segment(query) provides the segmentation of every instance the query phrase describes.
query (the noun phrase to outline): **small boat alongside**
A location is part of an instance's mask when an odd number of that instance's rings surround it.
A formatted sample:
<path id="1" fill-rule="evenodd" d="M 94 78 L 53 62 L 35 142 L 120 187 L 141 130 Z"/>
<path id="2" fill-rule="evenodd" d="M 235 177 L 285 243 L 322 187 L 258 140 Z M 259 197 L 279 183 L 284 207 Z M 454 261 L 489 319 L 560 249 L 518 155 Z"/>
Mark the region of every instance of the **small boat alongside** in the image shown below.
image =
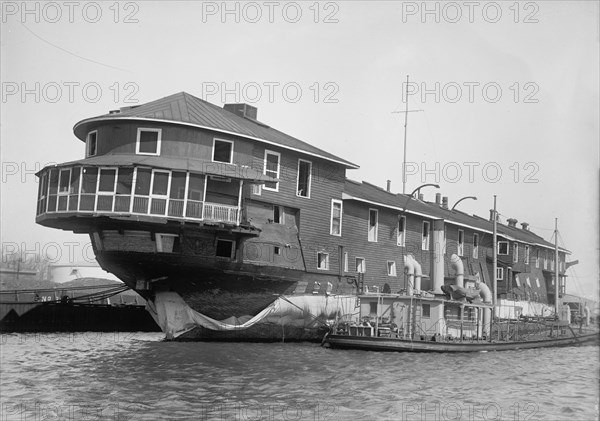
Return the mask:
<path id="1" fill-rule="evenodd" d="M 365 294 L 357 297 L 360 308 L 358 321 L 339 321 L 323 339 L 323 345 L 332 348 L 360 349 L 378 351 L 441 352 L 474 352 L 512 350 L 548 347 L 579 345 L 597 342 L 599 337 L 598 330 L 588 327 L 574 327 L 566 321 L 544 318 L 497 319 L 492 321 L 485 321 L 492 311 L 492 305 L 481 302 L 473 302 L 435 297 L 427 293 L 417 295 L 399 294 Z"/>
<path id="2" fill-rule="evenodd" d="M 410 254 L 405 257 L 405 275 L 407 279 L 407 289 L 397 294 L 362 294 L 357 296 L 355 311 L 340 318 L 322 340 L 322 345 L 333 348 L 348 348 L 381 351 L 442 352 L 481 352 L 567 346 L 598 343 L 599 335 L 597 324 L 590 328 L 588 316 L 585 322 L 579 316 L 577 325 L 571 325 L 569 306 L 561 306 L 558 282 L 554 282 L 555 288 L 555 304 L 552 316 L 533 316 L 523 313 L 523 307 L 514 305 L 510 308 L 498 298 L 496 281 L 492 285 L 492 290 L 482 281 L 478 272 L 474 279 L 464 280 L 462 259 L 454 253 L 449 259 L 456 273 L 455 280 L 442 286 L 439 293 L 420 290 L 420 270 L 414 271 L 414 257 Z M 497 261 L 496 238 L 496 222 L 493 227 L 493 273 L 496 273 Z M 558 230 L 555 226 L 555 252 L 558 257 Z M 556 265 L 554 279 L 559 280 L 558 264 Z M 496 202 L 494 197 L 494 215 L 496 214 Z M 511 315 L 510 319 L 502 315 Z"/>

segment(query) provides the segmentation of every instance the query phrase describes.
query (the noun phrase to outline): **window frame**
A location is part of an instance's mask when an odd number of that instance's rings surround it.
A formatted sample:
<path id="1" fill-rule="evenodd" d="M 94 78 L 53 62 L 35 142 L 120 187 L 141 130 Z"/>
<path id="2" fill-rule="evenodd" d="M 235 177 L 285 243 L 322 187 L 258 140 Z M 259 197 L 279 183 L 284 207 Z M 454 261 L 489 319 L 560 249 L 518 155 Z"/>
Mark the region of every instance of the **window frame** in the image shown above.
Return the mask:
<path id="1" fill-rule="evenodd" d="M 474 259 L 478 259 L 479 257 L 479 235 L 478 233 L 474 233 L 473 236 L 473 247 L 472 256 Z"/>
<path id="2" fill-rule="evenodd" d="M 366 259 L 363 257 L 355 257 L 355 272 L 358 273 L 366 273 Z M 362 271 L 359 272 L 358 269 L 358 262 L 361 261 L 362 261 Z"/>
<path id="3" fill-rule="evenodd" d="M 342 235 L 342 225 L 343 205 L 343 201 L 338 199 L 332 199 L 331 204 L 330 227 L 330 235 L 338 236 L 341 237 Z M 334 226 L 333 221 L 334 223 L 334 206 L 339 203 L 339 232 L 334 234 L 333 230 Z"/>
<path id="4" fill-rule="evenodd" d="M 162 128 L 153 128 L 137 127 L 136 146 L 136 155 L 160 156 L 161 151 L 162 135 Z M 141 132 L 152 132 L 157 133 L 157 145 L 155 153 L 147 152 L 141 152 L 140 150 L 141 142 L 140 144 L 141 136 Z"/>
<path id="5" fill-rule="evenodd" d="M 348 252 L 344 252 L 343 259 L 344 259 L 343 263 L 344 267 L 343 268 L 344 272 L 349 272 L 349 256 Z"/>
<path id="6" fill-rule="evenodd" d="M 497 282 L 498 280 L 503 281 L 504 279 L 504 267 L 497 267 L 496 270 L 496 278 Z M 497 275 L 500 274 L 500 276 Z"/>
<path id="7" fill-rule="evenodd" d="M 368 213 L 368 242 L 378 242 L 378 209 L 373 208 L 369 208 Z M 372 212 L 374 211 L 376 216 L 375 217 L 374 234 L 374 238 L 371 238 L 371 212 Z"/>
<path id="8" fill-rule="evenodd" d="M 429 221 L 423 221 L 422 224 L 422 235 L 421 250 L 427 251 L 429 249 L 431 233 L 431 226 Z M 427 226 L 427 235 L 425 235 L 425 226 Z"/>
<path id="9" fill-rule="evenodd" d="M 214 137 L 213 140 L 211 159 L 211 162 L 222 163 L 231 164 L 233 163 L 234 149 L 234 141 Z M 229 162 L 215 160 L 215 149 L 216 143 L 217 141 L 221 142 L 228 143 L 231 145 L 230 153 Z"/>
<path id="10" fill-rule="evenodd" d="M 215 245 L 215 258 L 218 259 L 226 259 L 233 260 L 235 259 L 236 251 L 236 242 L 237 241 L 224 238 L 217 238 Z M 217 254 L 218 242 L 227 242 L 231 243 L 231 254 L 229 257 L 223 256 L 218 256 Z"/>
<path id="11" fill-rule="evenodd" d="M 298 197 L 302 197 L 310 199 L 312 191 L 312 161 L 304 160 L 306 159 L 299 158 L 298 161 L 297 179 L 296 186 L 296 196 Z M 308 191 L 306 195 L 303 195 L 299 194 L 300 169 L 300 163 L 302 162 L 307 163 L 309 164 L 307 189 Z"/>
<path id="12" fill-rule="evenodd" d="M 92 157 L 97 155 L 98 145 L 98 130 L 89 131 L 86 137 L 86 157 Z M 90 138 L 93 133 L 95 136 L 95 144 L 94 152 L 92 155 L 90 152 Z"/>
<path id="13" fill-rule="evenodd" d="M 512 259 L 513 263 L 518 263 L 519 259 L 519 243 L 514 242 L 513 244 L 513 248 Z"/>
<path id="14" fill-rule="evenodd" d="M 457 246 L 457 252 L 458 256 L 463 256 L 464 254 L 464 243 L 465 237 L 464 230 L 460 229 L 458 229 Z"/>
<path id="15" fill-rule="evenodd" d="M 540 249 L 538 248 L 536 248 L 536 258 L 535 267 L 538 268 L 539 268 L 540 264 Z"/>
<path id="16" fill-rule="evenodd" d="M 392 260 L 388 260 L 386 265 L 387 267 L 387 273 L 389 277 L 397 277 L 396 264 L 396 262 Z"/>
<path id="17" fill-rule="evenodd" d="M 263 162 L 263 174 L 268 176 L 267 171 L 271 173 L 274 171 L 270 170 L 267 170 L 267 156 L 272 155 L 277 156 L 277 168 L 275 176 L 276 180 L 280 178 L 281 162 L 281 153 L 266 149 L 265 150 Z M 267 187 L 267 184 L 262 184 L 262 189 L 275 192 L 279 192 L 279 181 L 270 181 L 275 183 L 275 188 Z"/>
<path id="18" fill-rule="evenodd" d="M 497 255 L 500 255 L 505 256 L 509 255 L 509 242 L 507 241 L 497 241 Z M 501 252 L 501 245 L 506 245 L 506 252 L 504 253 Z"/>
<path id="19" fill-rule="evenodd" d="M 329 253 L 328 253 L 324 251 L 319 251 L 321 252 L 317 252 L 317 270 L 329 270 L 330 266 Z M 325 256 L 325 267 L 322 267 L 320 266 L 321 262 L 320 256 L 323 255 Z"/>
<path id="20" fill-rule="evenodd" d="M 400 215 L 397 222 L 397 231 L 396 242 L 397 246 L 404 247 L 405 247 L 406 241 L 406 216 L 404 215 Z M 400 222 L 403 221 L 403 229 L 401 234 L 400 230 Z"/>
<path id="21" fill-rule="evenodd" d="M 529 265 L 530 264 L 529 260 L 530 258 L 530 246 L 528 245 L 524 245 L 524 261 L 525 265 Z"/>

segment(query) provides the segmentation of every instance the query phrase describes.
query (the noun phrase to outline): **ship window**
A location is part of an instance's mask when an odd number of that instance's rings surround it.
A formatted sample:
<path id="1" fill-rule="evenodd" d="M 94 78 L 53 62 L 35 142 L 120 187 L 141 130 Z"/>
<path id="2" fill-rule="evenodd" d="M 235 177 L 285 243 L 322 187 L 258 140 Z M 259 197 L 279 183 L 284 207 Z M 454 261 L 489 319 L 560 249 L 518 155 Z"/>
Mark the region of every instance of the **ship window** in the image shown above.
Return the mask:
<path id="1" fill-rule="evenodd" d="M 153 174 L 152 195 L 165 196 L 167 195 L 169 178 L 169 172 L 155 171 Z"/>
<path id="2" fill-rule="evenodd" d="M 188 200 L 201 201 L 203 200 L 204 186 L 204 176 L 197 174 L 190 174 L 189 180 L 188 191 Z"/>
<path id="3" fill-rule="evenodd" d="M 479 244 L 479 234 L 475 233 L 473 235 L 473 252 L 472 256 L 475 260 L 476 259 L 478 258 Z"/>
<path id="4" fill-rule="evenodd" d="M 342 212 L 342 202 L 338 200 L 333 199 L 332 202 L 331 214 L 330 233 L 332 235 L 341 236 Z"/>
<path id="5" fill-rule="evenodd" d="M 463 256 L 464 254 L 464 230 L 460 230 L 459 228 L 458 233 L 458 256 Z"/>
<path id="6" fill-rule="evenodd" d="M 109 192 L 111 193 L 115 191 L 116 169 L 100 169 L 100 176 L 98 188 L 98 192 Z"/>
<path id="7" fill-rule="evenodd" d="M 317 256 L 318 257 L 317 268 L 323 270 L 329 270 L 329 254 L 324 252 L 319 252 Z"/>
<path id="8" fill-rule="evenodd" d="M 508 242 L 506 241 L 498 241 L 497 244 L 497 254 L 500 255 L 508 255 Z"/>
<path id="9" fill-rule="evenodd" d="M 309 198 L 311 189 L 311 180 L 312 162 L 299 159 L 298 164 L 297 194 L 297 196 Z"/>
<path id="10" fill-rule="evenodd" d="M 397 245 L 400 246 L 405 246 L 405 241 L 406 233 L 405 229 L 406 221 L 406 217 L 401 215 L 398 219 L 397 226 Z"/>
<path id="11" fill-rule="evenodd" d="M 426 221 L 424 221 L 422 227 L 422 250 L 429 250 L 429 246 L 430 240 L 429 242 L 430 232 L 430 223 Z"/>
<path id="12" fill-rule="evenodd" d="M 397 276 L 396 273 L 396 262 L 394 261 L 387 261 L 387 268 L 388 276 Z"/>
<path id="13" fill-rule="evenodd" d="M 172 234 L 156 234 L 155 239 L 156 237 L 156 248 L 157 252 L 171 253 L 175 251 L 178 251 L 179 247 L 179 236 Z"/>
<path id="14" fill-rule="evenodd" d="M 431 311 L 430 310 L 430 304 L 422 304 L 422 317 L 425 318 L 430 318 Z"/>
<path id="15" fill-rule="evenodd" d="M 128 195 L 130 194 L 132 189 L 133 173 L 133 168 L 119 168 L 117 180 L 117 185 L 116 190 L 117 194 Z"/>
<path id="16" fill-rule="evenodd" d="M 283 207 L 277 205 L 273 205 L 273 222 L 279 224 L 284 224 L 284 214 Z"/>
<path id="17" fill-rule="evenodd" d="M 148 196 L 150 191 L 151 171 L 150 169 L 138 168 L 136 172 L 135 195 Z"/>
<path id="18" fill-rule="evenodd" d="M 378 315 L 378 303 L 376 302 L 370 302 L 370 314 Z"/>
<path id="19" fill-rule="evenodd" d="M 375 209 L 369 209 L 368 233 L 368 241 L 373 242 L 377 242 L 378 220 L 378 211 Z"/>
<path id="20" fill-rule="evenodd" d="M 280 166 L 280 154 L 272 151 L 266 150 L 264 160 L 264 174 L 271 178 L 279 178 Z M 278 187 L 279 183 L 274 181 L 264 183 L 264 190 L 278 191 Z"/>
<path id="21" fill-rule="evenodd" d="M 518 259 L 519 247 L 518 243 L 514 243 L 513 248 L 513 261 L 514 263 L 518 262 Z"/>
<path id="22" fill-rule="evenodd" d="M 217 242 L 216 252 L 216 256 L 219 257 L 230 258 L 231 260 L 234 256 L 234 242 L 230 240 L 225 240 L 219 239 Z"/>
<path id="23" fill-rule="evenodd" d="M 530 247 L 527 245 L 525 245 L 525 260 L 524 260 L 526 265 L 529 265 L 530 251 Z"/>
<path id="24" fill-rule="evenodd" d="M 218 162 L 228 163 L 232 163 L 233 151 L 233 142 L 224 140 L 214 139 L 213 148 L 213 161 Z"/>
<path id="25" fill-rule="evenodd" d="M 361 257 L 357 257 L 356 260 L 356 272 L 359 273 L 365 273 L 366 271 L 366 264 L 365 259 Z"/>
<path id="26" fill-rule="evenodd" d="M 88 133 L 86 141 L 87 156 L 89 157 L 94 156 L 97 154 L 97 131 L 93 131 L 89 133 Z"/>
<path id="27" fill-rule="evenodd" d="M 502 267 L 497 267 L 496 270 L 496 279 L 499 280 L 504 280 L 504 268 Z"/>
<path id="28" fill-rule="evenodd" d="M 137 154 L 156 155 L 160 155 L 161 135 L 161 129 L 157 129 L 139 128 L 137 132 L 136 152 Z"/>

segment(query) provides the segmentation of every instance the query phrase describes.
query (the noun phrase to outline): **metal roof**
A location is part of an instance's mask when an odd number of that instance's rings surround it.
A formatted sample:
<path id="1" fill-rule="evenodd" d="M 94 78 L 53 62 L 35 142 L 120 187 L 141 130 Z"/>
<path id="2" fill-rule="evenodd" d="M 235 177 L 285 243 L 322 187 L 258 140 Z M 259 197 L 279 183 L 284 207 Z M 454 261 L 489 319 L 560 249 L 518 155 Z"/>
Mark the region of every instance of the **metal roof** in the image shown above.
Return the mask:
<path id="1" fill-rule="evenodd" d="M 77 123 L 73 129 L 76 136 L 84 142 L 91 127 L 96 123 L 109 120 L 141 120 L 188 125 L 243 137 L 300 152 L 340 164 L 346 167 L 355 169 L 359 166 L 268 126 L 258 121 L 242 117 L 229 111 L 187 93 L 181 92 L 148 103 L 136 106 L 123 108 L 118 111 L 83 120 Z"/>
<path id="2" fill-rule="evenodd" d="M 449 223 L 489 233 L 493 233 L 493 222 L 486 219 L 459 211 L 444 208 L 437 204 L 418 200 L 404 194 L 392 193 L 370 183 L 353 181 L 346 179 L 343 198 L 347 200 L 357 200 L 397 210 L 422 216 L 433 219 L 442 219 Z M 509 240 L 531 244 L 547 248 L 554 249 L 554 245 L 531 231 L 505 225 L 497 222 L 497 234 Z M 566 249 L 558 247 L 562 252 L 571 253 Z"/>

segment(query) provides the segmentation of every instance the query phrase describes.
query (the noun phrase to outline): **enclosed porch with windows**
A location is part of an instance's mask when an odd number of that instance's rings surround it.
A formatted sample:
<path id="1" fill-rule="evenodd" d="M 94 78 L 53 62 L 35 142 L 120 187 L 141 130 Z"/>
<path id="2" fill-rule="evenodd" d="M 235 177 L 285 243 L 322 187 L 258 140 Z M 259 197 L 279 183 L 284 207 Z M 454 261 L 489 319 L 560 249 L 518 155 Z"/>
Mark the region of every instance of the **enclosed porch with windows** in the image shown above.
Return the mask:
<path id="1" fill-rule="evenodd" d="M 43 216 L 72 213 L 84 213 L 118 215 L 128 214 L 223 223 L 239 225 L 241 221 L 242 194 L 244 183 L 258 182 L 252 178 L 233 177 L 173 169 L 154 168 L 140 165 L 116 166 L 66 165 L 59 167 L 44 168 L 38 175 L 40 179 L 37 206 L 38 219 Z"/>

